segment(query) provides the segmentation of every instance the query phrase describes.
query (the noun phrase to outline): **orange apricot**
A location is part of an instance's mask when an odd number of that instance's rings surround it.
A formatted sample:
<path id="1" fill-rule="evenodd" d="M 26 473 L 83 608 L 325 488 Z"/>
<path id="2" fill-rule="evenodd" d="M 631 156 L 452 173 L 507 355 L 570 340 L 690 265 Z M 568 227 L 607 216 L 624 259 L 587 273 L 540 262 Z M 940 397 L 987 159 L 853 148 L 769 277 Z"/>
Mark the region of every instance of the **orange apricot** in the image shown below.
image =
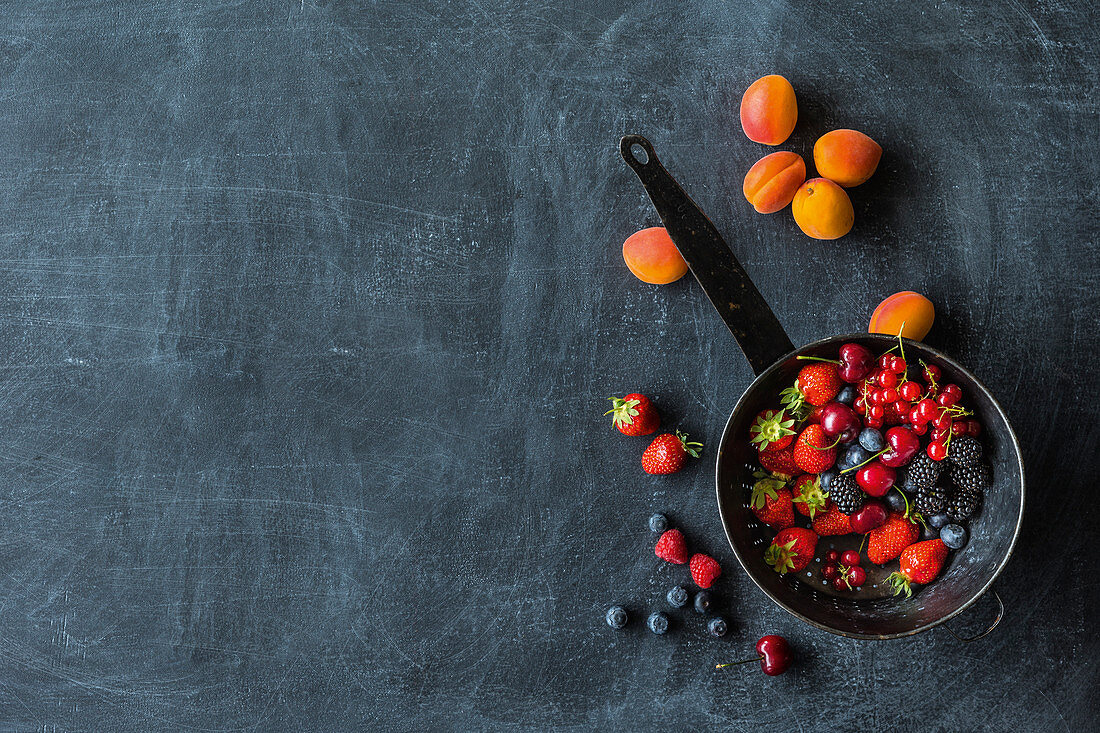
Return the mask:
<path id="1" fill-rule="evenodd" d="M 743 185 L 743 191 L 746 198 L 754 207 L 757 212 L 767 214 L 779 211 L 791 202 L 796 192 L 806 178 L 805 162 L 800 155 L 787 151 L 778 151 L 762 158 L 755 163 L 746 174 Z"/>
<path id="2" fill-rule="evenodd" d="M 921 294 L 911 291 L 903 291 L 892 295 L 881 302 L 873 312 L 869 326 L 869 332 L 887 334 L 896 336 L 900 332 L 902 336 L 918 341 L 923 339 L 932 327 L 935 315 L 934 306 L 930 300 Z"/>
<path id="3" fill-rule="evenodd" d="M 740 119 L 745 134 L 755 142 L 770 145 L 778 145 L 785 141 L 793 131 L 797 120 L 797 104 L 794 89 L 787 79 L 779 75 L 767 75 L 753 82 L 742 96 L 740 108 Z"/>
<path id="4" fill-rule="evenodd" d="M 805 234 L 816 239 L 832 240 L 841 237 L 850 231 L 854 223 L 854 209 L 846 192 L 833 181 L 822 178 L 814 178 L 803 183 L 796 192 L 792 202 L 792 211 L 795 221 Z"/>
<path id="5" fill-rule="evenodd" d="M 820 137 L 814 145 L 813 155 L 818 174 L 846 188 L 860 185 L 870 178 L 876 169 L 882 154 L 882 147 L 868 136 L 858 131 L 849 129 L 832 130 Z"/>
<path id="6" fill-rule="evenodd" d="M 663 227 L 651 227 L 637 232 L 626 239 L 623 245 L 623 258 L 631 272 L 642 281 L 651 284 L 667 284 L 678 280 L 686 274 L 688 265 Z"/>

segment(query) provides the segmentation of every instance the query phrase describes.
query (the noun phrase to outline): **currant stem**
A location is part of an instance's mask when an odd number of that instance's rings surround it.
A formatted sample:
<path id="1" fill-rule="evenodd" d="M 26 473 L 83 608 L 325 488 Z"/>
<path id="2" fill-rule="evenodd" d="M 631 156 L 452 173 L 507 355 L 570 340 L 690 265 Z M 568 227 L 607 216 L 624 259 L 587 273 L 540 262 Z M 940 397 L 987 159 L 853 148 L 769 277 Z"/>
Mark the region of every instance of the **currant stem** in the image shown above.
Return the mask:
<path id="1" fill-rule="evenodd" d="M 825 362 L 836 364 L 842 364 L 839 360 L 828 359 L 820 357 L 801 355 L 795 357 L 799 360 L 809 360 Z"/>
<path id="2" fill-rule="evenodd" d="M 737 662 L 729 663 L 716 664 L 714 669 L 720 669 L 731 666 L 735 666 L 748 663 L 761 661 L 765 658 L 761 655 L 760 657 L 743 660 Z"/>
<path id="3" fill-rule="evenodd" d="M 839 473 L 846 473 L 854 470 L 872 461 L 881 455 L 890 450 L 890 448 L 884 448 L 884 449 L 876 453 L 869 458 L 862 462 L 846 469 L 844 469 Z"/>

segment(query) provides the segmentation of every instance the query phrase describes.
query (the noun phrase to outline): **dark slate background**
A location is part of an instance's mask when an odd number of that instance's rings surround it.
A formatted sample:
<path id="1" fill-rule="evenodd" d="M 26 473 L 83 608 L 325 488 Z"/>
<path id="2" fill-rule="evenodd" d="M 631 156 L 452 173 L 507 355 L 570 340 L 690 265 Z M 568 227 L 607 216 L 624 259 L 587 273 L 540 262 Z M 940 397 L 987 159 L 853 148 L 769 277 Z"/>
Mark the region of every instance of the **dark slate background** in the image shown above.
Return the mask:
<path id="1" fill-rule="evenodd" d="M 1097 430 L 1098 192 L 1097 14 L 1087 2 L 938 3 L 626 2 L 191 2 L 24 2 L 7 4 L 0 22 L 0 475 L 0 728 L 7 730 L 475 729 L 1016 730 L 1095 730 L 1097 715 Z M 965 646 L 940 629 L 898 642 L 856 642 L 813 630 L 771 605 L 738 570 L 718 524 L 710 468 L 722 424 L 752 374 L 693 281 L 657 288 L 632 279 L 619 257 L 623 238 L 658 219 L 615 147 L 625 131 L 650 135 L 664 161 L 714 219 L 797 343 L 864 327 L 876 302 L 899 289 L 924 291 L 939 308 L 931 343 L 958 356 L 1001 398 L 1022 439 L 1029 473 L 1027 520 L 1015 555 L 997 585 L 1009 612 L 993 636 Z M 870 133 L 887 151 L 875 179 L 854 191 L 856 230 L 835 243 L 804 238 L 788 215 L 754 216 L 739 193 L 744 170 L 766 151 L 741 135 L 735 109 L 753 79 L 774 71 L 790 77 L 799 95 L 800 125 L 786 147 L 807 154 L 820 132 L 850 125 Z M 698 617 L 676 614 L 673 633 L 657 639 L 638 622 L 616 635 L 601 620 L 607 604 L 621 601 L 640 619 L 685 572 L 655 560 L 645 519 L 659 508 L 726 566 L 719 590 L 733 631 L 728 641 L 706 640 Z M 705 458 L 675 478 L 646 477 L 637 462 L 645 441 L 621 438 L 601 415 L 607 395 L 634 389 L 655 394 L 666 420 L 708 443 Z M 715 674 L 714 662 L 742 657 L 765 631 L 787 634 L 801 655 L 798 670 L 774 680 L 746 667 Z M 977 631 L 995 610 L 985 599 L 957 627 Z"/>

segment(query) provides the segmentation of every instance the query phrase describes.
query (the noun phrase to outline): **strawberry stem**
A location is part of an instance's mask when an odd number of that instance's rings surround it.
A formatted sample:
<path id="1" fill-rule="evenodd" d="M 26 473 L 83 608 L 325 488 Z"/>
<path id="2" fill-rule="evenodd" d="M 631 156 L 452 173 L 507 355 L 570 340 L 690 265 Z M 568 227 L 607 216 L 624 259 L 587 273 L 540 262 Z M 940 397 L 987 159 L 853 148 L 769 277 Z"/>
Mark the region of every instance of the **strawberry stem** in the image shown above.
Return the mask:
<path id="1" fill-rule="evenodd" d="M 714 669 L 722 669 L 726 667 L 735 666 L 748 663 L 761 661 L 765 658 L 761 655 L 760 657 L 752 658 L 736 662 L 716 664 Z"/>
<path id="2" fill-rule="evenodd" d="M 846 469 L 842 469 L 841 473 L 847 473 L 851 471 L 855 470 L 870 462 L 886 452 L 888 452 L 891 448 L 884 448 L 884 449 L 876 453 L 869 458 L 862 462 Z"/>
<path id="3" fill-rule="evenodd" d="M 825 362 L 836 364 L 842 363 L 838 360 L 829 359 L 820 357 L 801 355 L 795 357 L 799 360 L 809 360 Z"/>

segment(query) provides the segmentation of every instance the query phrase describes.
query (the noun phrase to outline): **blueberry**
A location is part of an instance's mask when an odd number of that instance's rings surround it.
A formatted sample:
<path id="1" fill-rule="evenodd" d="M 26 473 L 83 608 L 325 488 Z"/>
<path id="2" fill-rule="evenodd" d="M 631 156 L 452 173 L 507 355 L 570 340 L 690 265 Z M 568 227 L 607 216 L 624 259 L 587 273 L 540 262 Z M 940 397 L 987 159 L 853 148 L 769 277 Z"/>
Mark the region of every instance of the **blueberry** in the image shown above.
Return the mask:
<path id="1" fill-rule="evenodd" d="M 701 614 L 707 613 L 713 601 L 713 598 L 710 592 L 704 590 L 696 594 L 694 600 L 694 607 L 697 612 Z"/>
<path id="2" fill-rule="evenodd" d="M 662 533 L 666 531 L 668 525 L 667 518 L 663 515 L 658 513 L 653 515 L 649 518 L 649 526 L 651 530 L 656 533 Z"/>
<path id="3" fill-rule="evenodd" d="M 837 470 L 831 469 L 819 475 L 819 481 L 822 489 L 827 491 L 830 485 L 837 474 Z"/>
<path id="4" fill-rule="evenodd" d="M 620 606 L 613 606 L 608 609 L 605 617 L 607 622 L 610 627 L 617 630 L 623 628 L 626 624 L 628 620 L 628 616 L 626 610 Z"/>
<path id="5" fill-rule="evenodd" d="M 850 468 L 866 461 L 873 455 L 857 443 L 850 446 L 838 462 L 838 467 L 842 470 Z"/>
<path id="6" fill-rule="evenodd" d="M 723 637 L 727 632 L 727 622 L 721 617 L 713 617 L 708 624 L 708 632 L 715 637 Z"/>
<path id="7" fill-rule="evenodd" d="M 659 635 L 667 632 L 669 625 L 669 617 L 662 612 L 657 611 L 651 614 L 647 621 L 648 628 L 654 633 Z"/>
<path id="8" fill-rule="evenodd" d="M 859 435 L 859 442 L 861 446 L 871 453 L 877 453 L 885 448 L 885 442 L 882 434 L 879 430 L 872 428 L 864 428 Z"/>
<path id="9" fill-rule="evenodd" d="M 890 509 L 899 512 L 905 512 L 907 505 L 907 501 L 903 494 L 899 491 L 890 490 L 885 496 L 886 502 Z"/>
<path id="10" fill-rule="evenodd" d="M 946 513 L 940 513 L 927 517 L 926 519 L 929 525 L 935 528 L 941 528 L 950 523 L 950 519 Z"/>
<path id="11" fill-rule="evenodd" d="M 956 524 L 947 524 L 939 531 L 939 536 L 946 546 L 954 550 L 960 549 L 966 545 L 967 541 L 967 531 L 963 526 Z"/>
<path id="12" fill-rule="evenodd" d="M 857 396 L 857 389 L 852 385 L 847 385 L 842 388 L 834 400 L 846 405 L 851 406 L 854 402 Z"/>
<path id="13" fill-rule="evenodd" d="M 668 603 L 675 608 L 683 608 L 687 603 L 689 598 L 689 594 L 686 588 L 682 586 L 676 586 L 668 591 L 667 598 Z"/>

